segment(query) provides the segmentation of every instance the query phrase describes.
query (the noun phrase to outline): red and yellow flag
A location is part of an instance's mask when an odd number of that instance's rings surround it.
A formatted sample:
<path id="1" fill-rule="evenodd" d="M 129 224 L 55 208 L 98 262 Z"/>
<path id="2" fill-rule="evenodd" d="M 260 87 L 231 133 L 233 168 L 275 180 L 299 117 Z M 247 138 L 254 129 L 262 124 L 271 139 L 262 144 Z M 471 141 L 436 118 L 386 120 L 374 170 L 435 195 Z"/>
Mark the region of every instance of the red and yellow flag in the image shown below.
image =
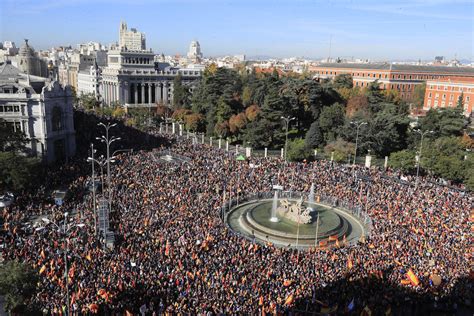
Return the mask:
<path id="1" fill-rule="evenodd" d="M 411 268 L 410 270 L 409 268 L 409 272 L 408 270 L 407 275 L 412 284 L 412 285 L 417 286 L 418 286 L 420 282 L 418 278 L 414 273 Z"/>

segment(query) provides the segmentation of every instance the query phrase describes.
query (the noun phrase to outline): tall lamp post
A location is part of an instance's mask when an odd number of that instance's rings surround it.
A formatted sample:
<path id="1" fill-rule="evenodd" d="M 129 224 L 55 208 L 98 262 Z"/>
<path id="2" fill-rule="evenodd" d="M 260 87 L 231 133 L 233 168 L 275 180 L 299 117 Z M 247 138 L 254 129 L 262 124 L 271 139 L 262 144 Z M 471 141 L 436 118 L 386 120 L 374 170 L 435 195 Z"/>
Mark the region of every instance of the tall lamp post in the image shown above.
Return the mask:
<path id="1" fill-rule="evenodd" d="M 112 143 L 122 139 L 119 137 L 114 137 L 116 136 L 109 137 L 109 129 L 117 125 L 116 123 L 113 124 L 107 123 L 107 125 L 101 122 L 97 125 L 104 127 L 105 131 L 105 137 L 103 134 L 101 137 L 97 137 L 96 139 L 101 141 L 106 144 L 106 149 L 107 157 L 106 155 L 107 169 L 107 180 L 109 207 L 109 211 L 111 211 L 111 194 L 110 173 L 110 163 L 111 159 L 110 152 L 110 146 Z"/>
<path id="2" fill-rule="evenodd" d="M 367 125 L 367 122 L 357 122 L 351 121 L 350 123 L 356 126 L 356 139 L 355 150 L 354 154 L 353 165 L 355 165 L 356 161 L 357 152 L 358 144 L 358 140 L 359 130 L 361 126 L 366 125 Z"/>
<path id="3" fill-rule="evenodd" d="M 69 237 L 70 229 L 73 227 L 77 227 L 81 228 L 85 226 L 85 224 L 81 223 L 74 225 L 67 225 L 68 212 L 64 212 L 64 222 L 61 226 L 45 217 L 41 219 L 46 225 L 53 224 L 58 230 L 60 233 L 62 229 L 62 231 L 65 241 L 66 248 L 64 252 L 65 269 L 64 273 L 66 290 L 66 295 L 67 315 L 70 315 L 70 311 L 69 288 L 69 276 L 67 256 L 68 250 L 68 239 L 65 237 Z M 41 230 L 46 227 L 40 227 L 36 230 Z"/>
<path id="4" fill-rule="evenodd" d="M 418 156 L 417 167 L 416 180 L 415 185 L 415 189 L 417 188 L 419 179 L 419 172 L 421 160 L 422 151 L 423 139 L 425 135 L 434 133 L 435 132 L 431 130 L 422 132 L 421 130 L 415 130 L 415 132 L 421 135 L 420 142 L 420 147 Z"/>
<path id="5" fill-rule="evenodd" d="M 287 162 L 287 151 L 288 137 L 288 133 L 289 125 L 290 121 L 295 120 L 295 117 L 286 116 L 288 117 L 281 116 L 281 120 L 282 118 L 285 122 L 286 124 L 286 128 L 285 145 L 285 162 Z"/>
<path id="6" fill-rule="evenodd" d="M 103 173 L 103 168 L 106 164 L 107 162 L 103 156 L 98 157 L 101 158 L 98 160 L 94 158 L 95 149 L 92 154 L 92 157 L 87 157 L 87 162 L 90 162 L 92 166 L 93 191 L 93 205 L 94 227 L 94 232 L 97 237 L 97 213 L 96 215 L 97 210 L 96 203 L 95 182 L 95 174 L 94 165 L 96 162 L 99 166 L 101 170 L 101 178 L 102 190 L 102 194 L 104 194 Z M 112 162 L 116 161 L 113 159 L 111 159 L 111 163 Z M 91 143 L 91 148 L 93 148 L 93 146 Z"/>
<path id="7" fill-rule="evenodd" d="M 94 146 L 92 142 L 91 144 L 91 157 L 89 157 L 87 158 L 87 162 L 91 162 L 92 170 L 92 181 L 93 201 L 93 206 L 94 226 L 94 234 L 97 235 L 97 228 L 96 209 L 96 198 L 95 181 L 95 177 L 94 162 L 96 161 L 94 158 L 94 154 L 96 151 L 94 148 Z"/>

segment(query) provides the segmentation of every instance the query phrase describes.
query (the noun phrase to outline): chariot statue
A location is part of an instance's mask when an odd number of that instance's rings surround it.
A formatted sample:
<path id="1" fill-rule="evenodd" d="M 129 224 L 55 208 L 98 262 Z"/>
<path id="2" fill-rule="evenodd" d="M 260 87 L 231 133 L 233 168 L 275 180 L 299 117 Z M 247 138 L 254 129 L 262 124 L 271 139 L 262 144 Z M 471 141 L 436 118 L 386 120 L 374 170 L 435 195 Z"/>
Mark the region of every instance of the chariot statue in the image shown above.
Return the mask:
<path id="1" fill-rule="evenodd" d="M 311 222 L 311 212 L 314 211 L 310 208 L 305 208 L 303 205 L 303 199 L 301 198 L 300 200 L 294 203 L 290 203 L 287 199 L 280 200 L 280 205 L 277 209 L 277 212 L 280 217 L 283 217 L 300 224 L 307 224 Z"/>

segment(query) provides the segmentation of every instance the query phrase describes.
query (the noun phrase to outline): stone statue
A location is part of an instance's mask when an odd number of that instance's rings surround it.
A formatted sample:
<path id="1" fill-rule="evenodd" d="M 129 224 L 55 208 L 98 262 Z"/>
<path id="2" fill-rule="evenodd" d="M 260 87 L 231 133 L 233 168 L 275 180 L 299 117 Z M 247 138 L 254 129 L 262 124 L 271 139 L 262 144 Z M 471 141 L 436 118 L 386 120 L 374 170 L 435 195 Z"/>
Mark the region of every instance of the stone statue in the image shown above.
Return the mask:
<path id="1" fill-rule="evenodd" d="M 280 200 L 280 205 L 277 209 L 277 213 L 282 217 L 283 217 L 300 224 L 307 224 L 311 222 L 311 212 L 314 211 L 310 208 L 305 208 L 303 205 L 303 199 L 301 198 L 300 200 L 292 204 L 286 199 Z"/>

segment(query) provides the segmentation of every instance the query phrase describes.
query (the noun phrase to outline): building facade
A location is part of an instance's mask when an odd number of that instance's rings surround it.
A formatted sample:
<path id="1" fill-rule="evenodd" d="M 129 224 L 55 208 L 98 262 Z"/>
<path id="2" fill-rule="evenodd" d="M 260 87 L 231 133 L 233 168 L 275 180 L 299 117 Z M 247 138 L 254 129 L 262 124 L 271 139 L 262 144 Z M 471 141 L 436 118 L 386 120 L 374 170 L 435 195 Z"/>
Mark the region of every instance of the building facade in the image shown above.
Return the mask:
<path id="1" fill-rule="evenodd" d="M 192 41 L 190 45 L 189 50 L 186 56 L 194 62 L 200 62 L 203 56 L 203 55 L 201 51 L 200 45 L 198 41 Z"/>
<path id="2" fill-rule="evenodd" d="M 474 77 L 450 77 L 436 80 L 428 80 L 426 84 L 426 89 L 423 109 L 426 110 L 433 109 L 452 108 L 458 106 L 460 99 L 463 107 L 463 115 L 468 116 L 474 115 L 472 111 L 474 100 Z"/>
<path id="3" fill-rule="evenodd" d="M 201 78 L 202 69 L 180 69 L 169 67 L 161 68 L 155 62 L 155 56 L 153 52 L 144 50 L 129 50 L 123 47 L 121 50 L 109 51 L 108 58 L 108 66 L 104 68 L 102 72 L 101 93 L 102 98 L 105 105 L 110 105 L 116 103 L 126 107 L 149 107 L 158 104 L 170 105 L 172 103 L 173 91 L 173 82 L 175 77 L 180 73 L 183 84 L 192 87 L 195 82 Z"/>
<path id="4" fill-rule="evenodd" d="M 339 63 L 325 63 L 312 67 L 308 70 L 313 73 L 315 78 L 331 79 L 340 74 L 350 74 L 353 79 L 354 85 L 362 88 L 367 86 L 373 81 L 378 80 L 381 89 L 386 90 L 393 90 L 397 91 L 402 99 L 409 102 L 413 100 L 415 87 L 429 80 L 434 80 L 451 76 L 468 77 L 474 77 L 474 69 L 469 67 L 426 66 L 398 64 L 391 64 L 385 63 L 381 64 Z"/>
<path id="5" fill-rule="evenodd" d="M 38 157 L 47 162 L 65 159 L 74 155 L 76 150 L 75 141 L 75 133 L 73 123 L 73 97 L 71 87 L 63 87 L 56 81 L 51 81 L 45 78 L 24 74 L 8 61 L 0 66 L 0 116 L 13 131 L 22 131 L 31 142 L 27 145 L 31 154 Z"/>
<path id="6" fill-rule="evenodd" d="M 94 63 L 94 65 L 85 70 L 80 70 L 78 73 L 78 79 L 77 77 L 78 85 L 77 94 L 78 96 L 86 94 L 90 94 L 98 98 L 100 94 L 100 90 L 99 89 L 100 85 L 101 71 L 97 63 Z"/>
<path id="7" fill-rule="evenodd" d="M 131 50 L 146 50 L 146 43 L 145 34 L 138 32 L 134 27 L 128 30 L 126 22 L 121 22 L 119 30 L 119 48 L 125 48 Z"/>

